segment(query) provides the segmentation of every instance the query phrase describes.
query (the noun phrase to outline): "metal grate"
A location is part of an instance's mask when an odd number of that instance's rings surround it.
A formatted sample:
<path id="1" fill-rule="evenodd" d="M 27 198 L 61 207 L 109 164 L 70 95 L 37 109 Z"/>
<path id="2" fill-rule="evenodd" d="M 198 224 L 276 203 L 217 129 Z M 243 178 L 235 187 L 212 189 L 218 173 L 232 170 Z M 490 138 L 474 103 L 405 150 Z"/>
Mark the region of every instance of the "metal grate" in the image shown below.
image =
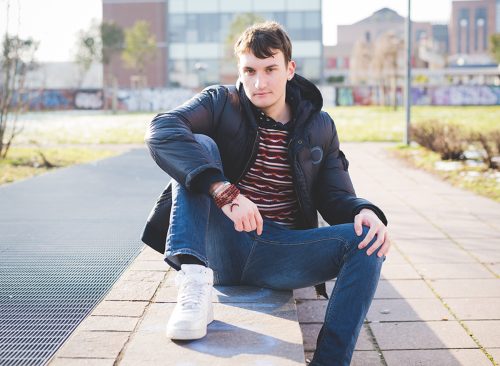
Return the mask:
<path id="1" fill-rule="evenodd" d="M 145 220 L 157 197 L 168 181 L 168 177 L 155 165 L 145 149 L 134 149 L 120 156 L 56 171 L 6 186 L 0 186 L 0 366 L 44 365 L 79 324 L 102 299 L 122 273 L 138 254 L 142 245 L 139 238 Z"/>
<path id="2" fill-rule="evenodd" d="M 63 242 L 54 242 L 41 245 L 37 242 L 37 251 L 30 250 L 31 242 L 17 243 L 16 249 L 0 250 L 0 364 L 5 366 L 30 365 L 40 365 L 47 361 L 78 325 L 102 299 L 125 269 L 138 254 L 142 244 L 137 241 L 133 242 L 121 241 L 117 243 L 95 241 L 82 243 L 86 251 Z M 72 249 L 76 249 L 77 255 L 70 254 Z"/>

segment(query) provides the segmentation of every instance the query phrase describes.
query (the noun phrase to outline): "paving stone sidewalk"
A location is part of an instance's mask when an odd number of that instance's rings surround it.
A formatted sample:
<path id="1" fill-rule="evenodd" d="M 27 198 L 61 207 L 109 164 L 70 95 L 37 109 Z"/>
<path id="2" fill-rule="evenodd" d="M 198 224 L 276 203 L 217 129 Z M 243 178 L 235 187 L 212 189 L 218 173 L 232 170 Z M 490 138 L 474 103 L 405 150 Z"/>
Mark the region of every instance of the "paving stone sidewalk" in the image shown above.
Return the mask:
<path id="1" fill-rule="evenodd" d="M 357 344 L 352 365 L 471 365 L 475 366 L 492 365 L 500 359 L 500 204 L 453 187 L 433 176 L 409 167 L 389 156 L 384 149 L 391 145 L 368 143 L 347 143 L 342 145 L 350 162 L 350 172 L 359 196 L 369 199 L 383 208 L 389 220 L 394 244 L 383 267 L 381 280 Z M 146 247 L 104 300 L 82 324 L 55 356 L 49 365 L 207 365 L 265 365 L 269 364 L 296 365 L 305 358 L 297 353 L 297 347 L 302 341 L 296 319 L 297 314 L 304 337 L 305 356 L 310 359 L 315 346 L 316 336 L 323 319 L 327 301 L 316 299 L 311 288 L 294 291 L 297 307 L 288 293 L 271 293 L 266 290 L 246 289 L 243 298 L 231 288 L 220 288 L 214 297 L 216 313 L 222 315 L 210 330 L 206 339 L 188 345 L 171 342 L 163 338 L 163 328 L 174 303 L 173 273 L 168 271 L 160 255 Z M 249 343 L 242 344 L 228 336 L 237 327 L 244 333 Z M 237 306 L 251 311 L 252 317 L 242 318 Z M 253 308 L 258 304 L 269 304 L 269 310 Z M 280 320 L 267 328 L 268 320 Z M 329 281 L 329 290 L 333 289 L 334 281 Z"/>

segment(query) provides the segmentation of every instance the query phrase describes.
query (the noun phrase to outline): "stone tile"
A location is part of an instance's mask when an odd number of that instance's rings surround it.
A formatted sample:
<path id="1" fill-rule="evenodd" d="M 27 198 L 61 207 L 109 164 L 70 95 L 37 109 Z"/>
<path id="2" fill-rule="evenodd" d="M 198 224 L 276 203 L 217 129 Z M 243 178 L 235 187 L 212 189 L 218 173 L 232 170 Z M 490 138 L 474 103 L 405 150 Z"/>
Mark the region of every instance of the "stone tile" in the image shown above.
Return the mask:
<path id="1" fill-rule="evenodd" d="M 495 275 L 500 276 L 500 263 L 488 263 L 487 265 L 486 263 L 487 268 L 495 274 Z"/>
<path id="2" fill-rule="evenodd" d="M 311 300 L 319 300 L 317 297 L 315 290 L 313 286 L 309 286 L 309 287 L 293 290 L 293 295 L 295 299 L 304 300 L 304 299 Z M 326 290 L 328 294 L 331 294 L 333 290 L 335 283 L 335 281 L 327 281 L 326 284 Z M 319 299 L 323 299 L 322 297 Z"/>
<path id="3" fill-rule="evenodd" d="M 499 263 L 500 261 L 500 251 L 497 249 L 467 249 L 471 255 L 475 257 L 479 262 L 484 263 L 490 264 Z"/>
<path id="4" fill-rule="evenodd" d="M 300 324 L 301 329 L 303 338 L 304 348 L 306 352 L 313 352 L 316 348 L 317 337 L 322 326 L 322 324 L 318 323 L 309 323 L 307 324 Z M 371 340 L 371 337 L 367 329 L 366 323 L 364 324 L 361 329 L 356 343 L 355 350 L 375 350 L 374 346 Z"/>
<path id="5" fill-rule="evenodd" d="M 113 366 L 115 361 L 114 359 L 92 358 L 63 358 L 59 357 L 52 360 L 47 364 L 50 366 Z"/>
<path id="6" fill-rule="evenodd" d="M 65 357 L 74 358 L 79 357 L 110 358 L 115 359 L 125 344 L 130 334 L 129 332 L 116 332 L 94 331 L 76 331 L 55 355 L 58 357 Z"/>
<path id="7" fill-rule="evenodd" d="M 292 295 L 292 291 L 278 291 L 264 288 L 245 286 L 215 286 L 212 296 L 212 302 L 229 303 L 257 303 L 261 302 L 266 303 L 281 303 L 291 301 L 293 297 Z M 155 297 L 155 302 L 171 302 L 175 303 L 177 300 L 177 295 L 178 291 L 176 287 L 172 286 L 161 286 L 158 291 Z"/>
<path id="8" fill-rule="evenodd" d="M 449 234 L 452 238 L 456 239 L 463 238 L 480 238 L 487 239 L 493 237 L 498 237 L 500 234 L 498 231 L 492 228 L 488 225 L 478 220 L 474 217 L 470 215 L 470 218 L 457 219 L 452 217 L 445 220 L 441 220 L 435 223 L 440 229 Z M 474 224 L 470 225 L 472 221 Z"/>
<path id="9" fill-rule="evenodd" d="M 149 301 L 153 296 L 155 292 L 159 285 L 160 284 L 155 282 L 133 281 L 120 281 L 115 284 L 106 297 L 106 300 L 139 301 Z"/>
<path id="10" fill-rule="evenodd" d="M 497 363 L 498 364 L 500 360 L 500 348 L 486 348 L 486 350 L 494 359 Z"/>
<path id="11" fill-rule="evenodd" d="M 306 364 L 307 365 L 311 362 L 314 356 L 314 352 L 305 352 Z"/>
<path id="12" fill-rule="evenodd" d="M 470 254 L 451 241 L 447 239 L 445 240 L 401 240 L 398 242 L 398 246 L 402 252 L 406 254 L 411 263 L 475 263 L 476 261 Z"/>
<path id="13" fill-rule="evenodd" d="M 430 281 L 431 285 L 440 296 L 444 298 L 461 298 L 465 297 L 469 298 L 488 297 L 500 297 L 500 279 L 444 279 L 442 280 L 434 280 Z"/>
<path id="14" fill-rule="evenodd" d="M 164 255 L 158 252 L 146 245 L 145 245 L 140 253 L 137 257 L 136 259 L 139 260 L 154 260 L 163 261 Z"/>
<path id="15" fill-rule="evenodd" d="M 435 350 L 425 349 L 423 350 L 403 350 L 383 351 L 384 358 L 388 366 L 412 366 L 416 365 L 423 366 L 433 366 L 437 365 L 442 366 L 491 366 L 491 363 L 483 352 L 478 349 L 451 349 Z"/>
<path id="16" fill-rule="evenodd" d="M 370 321 L 415 321 L 446 320 L 453 319 L 453 317 L 445 307 L 438 299 L 434 298 L 435 299 L 384 299 L 380 300 L 374 299 L 367 314 L 367 319 Z"/>
<path id="17" fill-rule="evenodd" d="M 482 238 L 469 238 L 465 237 L 461 238 L 457 238 L 456 241 L 466 249 L 468 250 L 475 251 L 485 250 L 490 251 L 494 251 L 498 252 L 498 248 L 500 248 L 500 234 L 496 237 Z"/>
<path id="18" fill-rule="evenodd" d="M 309 323 L 313 322 L 318 323 L 323 323 L 324 321 L 326 309 L 328 305 L 328 300 L 296 300 L 298 318 L 300 323 Z"/>
<path id="19" fill-rule="evenodd" d="M 436 296 L 429 287 L 423 280 L 381 280 L 378 284 L 374 299 L 391 298 L 435 298 Z"/>
<path id="20" fill-rule="evenodd" d="M 482 321 L 463 321 L 467 327 L 478 340 L 481 345 L 486 348 L 490 347 L 493 348 L 500 348 L 500 320 L 486 320 Z"/>
<path id="21" fill-rule="evenodd" d="M 164 333 L 164 328 L 169 315 L 173 308 L 173 304 L 165 303 L 151 305 L 138 331 L 134 333 L 124 352 L 120 365 L 157 365 L 168 360 L 169 365 L 184 365 L 188 363 L 195 365 L 242 365 L 253 364 L 257 359 L 260 364 L 279 365 L 304 365 L 304 353 L 301 334 L 293 304 L 280 305 L 270 304 L 214 304 L 215 320 L 208 327 L 208 335 L 200 340 L 190 341 L 172 341 L 167 339 Z"/>
<path id="22" fill-rule="evenodd" d="M 390 222 L 389 225 L 391 237 L 398 243 L 400 239 L 444 239 L 446 238 L 445 234 L 434 226 L 426 219 L 418 215 L 415 215 L 414 211 L 409 213 L 405 213 L 401 215 L 393 215 L 389 218 Z"/>
<path id="23" fill-rule="evenodd" d="M 320 330 L 323 324 L 317 323 L 309 323 L 307 324 L 300 324 L 303 340 L 304 350 L 307 352 L 311 352 L 315 351 L 316 347 L 317 338 Z"/>
<path id="24" fill-rule="evenodd" d="M 251 322 L 252 320 L 256 322 L 255 326 L 264 325 L 258 323 L 266 319 L 270 322 L 269 326 L 273 326 L 273 324 L 280 323 L 280 318 L 286 320 L 280 325 L 285 326 L 295 324 L 297 329 L 300 330 L 297 320 L 297 315 L 295 310 L 295 306 L 291 303 L 285 304 L 245 304 L 243 303 L 231 304 L 214 303 L 214 318 L 220 322 L 229 322 L 239 326 L 239 320 Z M 175 304 L 171 303 L 153 303 L 148 308 L 146 313 L 138 327 L 136 332 L 147 332 L 160 333 L 164 332 L 166 324 Z"/>
<path id="25" fill-rule="evenodd" d="M 475 342 L 470 338 L 465 330 L 455 321 L 433 321 L 429 322 L 394 322 L 372 323 L 370 325 L 379 346 L 383 350 L 406 349 L 427 349 L 450 348 L 477 348 Z"/>
<path id="26" fill-rule="evenodd" d="M 500 298 L 450 298 L 445 300 L 455 314 L 462 320 L 475 320 L 500 319 Z"/>
<path id="27" fill-rule="evenodd" d="M 149 302 L 143 301 L 110 301 L 104 300 L 92 311 L 92 315 L 109 316 L 117 316 L 138 317 L 142 316 L 144 310 L 148 303 Z"/>
<path id="28" fill-rule="evenodd" d="M 391 280 L 396 279 L 421 279 L 421 277 L 410 264 L 394 264 L 390 265 L 385 263 L 382 267 L 381 274 L 381 279 Z"/>
<path id="29" fill-rule="evenodd" d="M 398 245 L 393 245 L 390 249 L 386 256 L 386 260 L 384 261 L 384 265 L 401 264 L 408 264 L 408 261 L 404 258 L 396 246 Z"/>
<path id="30" fill-rule="evenodd" d="M 355 350 L 352 357 L 350 365 L 353 366 L 381 366 L 383 365 L 380 354 L 376 351 L 359 351 Z"/>
<path id="31" fill-rule="evenodd" d="M 160 271 L 137 270 L 127 270 L 120 278 L 121 281 L 133 281 L 156 282 L 161 282 L 165 276 L 165 273 Z"/>
<path id="32" fill-rule="evenodd" d="M 213 292 L 214 302 L 227 303 L 268 303 L 279 304 L 293 302 L 293 291 L 279 291 L 265 288 L 246 286 L 215 286 Z"/>
<path id="33" fill-rule="evenodd" d="M 133 331 L 139 319 L 138 317 L 129 317 L 99 316 L 88 316 L 79 326 L 79 330 L 84 331 L 124 331 L 129 332 Z"/>
<path id="34" fill-rule="evenodd" d="M 478 278 L 494 278 L 493 274 L 486 269 L 483 265 L 476 263 L 468 263 L 438 264 L 423 264 L 417 263 L 415 266 L 417 270 L 424 278 L 435 279 L 442 279 L 461 278 L 465 279 Z"/>
<path id="35" fill-rule="evenodd" d="M 136 259 L 127 270 L 134 271 L 140 270 L 155 271 L 167 272 L 170 268 L 167 263 L 166 263 L 162 260 L 138 260 Z"/>

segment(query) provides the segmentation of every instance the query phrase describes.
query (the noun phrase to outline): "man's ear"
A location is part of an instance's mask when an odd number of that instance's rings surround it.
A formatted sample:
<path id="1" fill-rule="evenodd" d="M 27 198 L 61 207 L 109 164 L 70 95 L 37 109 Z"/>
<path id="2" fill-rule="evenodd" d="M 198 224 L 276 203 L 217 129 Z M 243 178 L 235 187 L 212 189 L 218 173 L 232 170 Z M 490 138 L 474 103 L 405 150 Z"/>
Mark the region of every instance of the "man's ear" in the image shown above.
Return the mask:
<path id="1" fill-rule="evenodd" d="M 293 78 L 295 73 L 296 65 L 295 61 L 291 60 L 290 60 L 288 64 L 288 80 L 291 80 Z"/>

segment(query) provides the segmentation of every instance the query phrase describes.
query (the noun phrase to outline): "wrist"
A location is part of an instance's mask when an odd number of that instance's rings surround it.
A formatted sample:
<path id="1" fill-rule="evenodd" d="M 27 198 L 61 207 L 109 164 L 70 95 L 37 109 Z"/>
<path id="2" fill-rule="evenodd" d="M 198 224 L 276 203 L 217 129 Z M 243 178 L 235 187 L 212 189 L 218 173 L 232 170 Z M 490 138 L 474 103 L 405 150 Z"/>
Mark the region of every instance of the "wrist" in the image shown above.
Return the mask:
<path id="1" fill-rule="evenodd" d="M 372 214 L 376 215 L 374 211 L 368 208 L 362 208 L 359 212 L 359 213 L 363 213 Z"/>
<path id="2" fill-rule="evenodd" d="M 230 184 L 230 182 L 226 181 L 220 181 L 215 183 L 214 183 L 210 186 L 209 193 L 212 197 L 213 198 L 215 198 L 219 193 L 223 191 L 224 187 Z"/>

